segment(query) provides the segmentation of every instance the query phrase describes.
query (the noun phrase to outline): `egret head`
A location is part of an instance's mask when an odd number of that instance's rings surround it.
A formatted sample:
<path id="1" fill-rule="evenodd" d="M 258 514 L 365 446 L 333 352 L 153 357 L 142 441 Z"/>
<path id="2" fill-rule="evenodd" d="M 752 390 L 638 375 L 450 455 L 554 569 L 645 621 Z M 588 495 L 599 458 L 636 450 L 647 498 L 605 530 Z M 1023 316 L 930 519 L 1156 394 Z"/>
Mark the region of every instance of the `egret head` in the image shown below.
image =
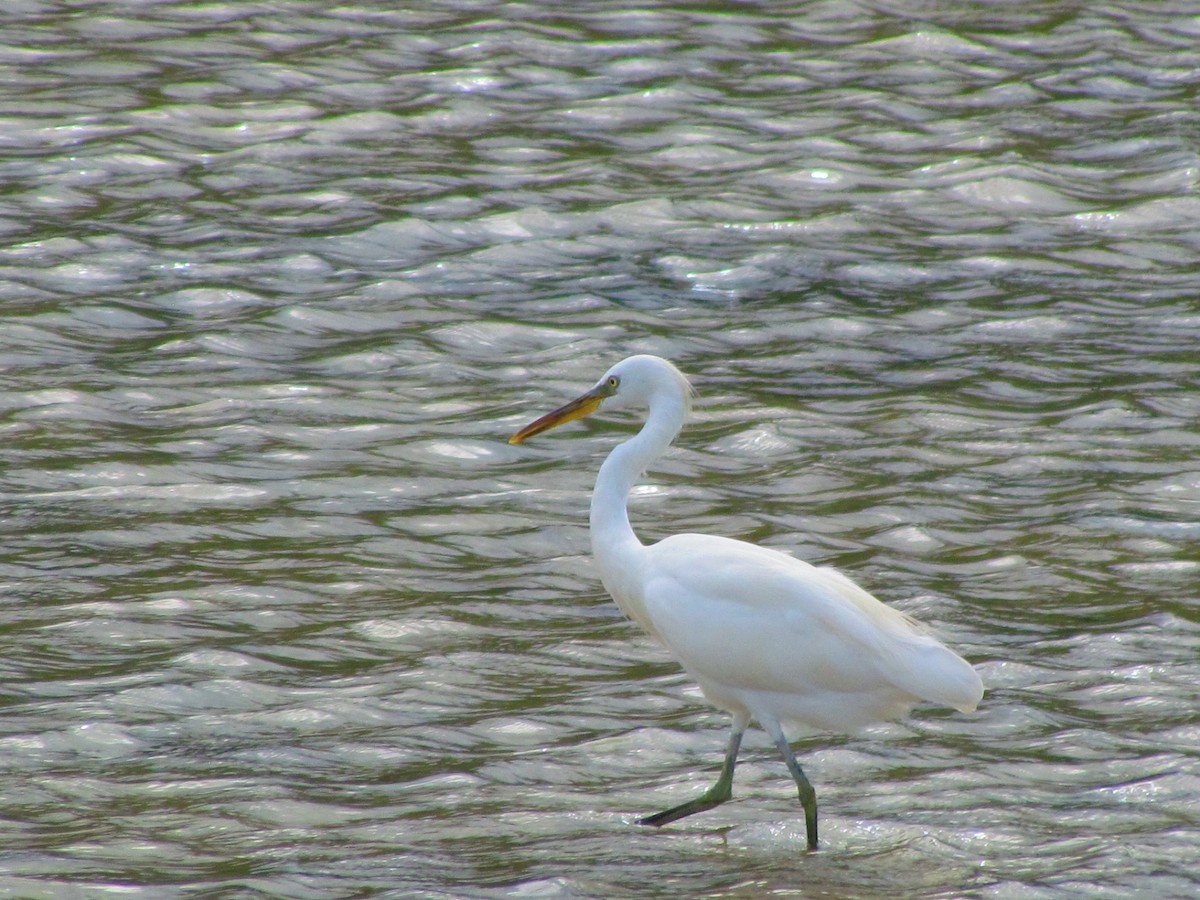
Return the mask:
<path id="1" fill-rule="evenodd" d="M 667 360 L 652 355 L 636 355 L 625 359 L 615 365 L 588 391 L 569 403 L 539 418 L 512 436 L 509 443 L 518 444 L 533 436 L 557 426 L 590 415 L 603 405 L 607 408 L 648 405 L 658 399 L 682 404 L 685 410 L 693 391 L 685 376 Z"/>

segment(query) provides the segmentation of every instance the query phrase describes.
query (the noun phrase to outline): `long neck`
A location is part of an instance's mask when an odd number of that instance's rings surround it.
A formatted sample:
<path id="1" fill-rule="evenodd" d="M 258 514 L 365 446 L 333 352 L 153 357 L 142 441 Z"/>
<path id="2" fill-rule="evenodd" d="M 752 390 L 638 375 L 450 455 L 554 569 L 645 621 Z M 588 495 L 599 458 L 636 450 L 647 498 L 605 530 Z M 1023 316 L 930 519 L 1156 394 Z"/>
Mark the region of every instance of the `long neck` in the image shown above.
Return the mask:
<path id="1" fill-rule="evenodd" d="M 601 466 L 593 493 L 590 515 L 590 526 L 594 556 L 611 592 L 617 593 L 609 582 L 622 580 L 621 572 L 633 574 L 643 547 L 630 525 L 627 509 L 627 498 L 634 485 L 649 465 L 667 449 L 681 428 L 686 412 L 686 400 L 682 397 L 656 395 L 651 401 L 647 421 L 637 435 L 615 448 Z"/>

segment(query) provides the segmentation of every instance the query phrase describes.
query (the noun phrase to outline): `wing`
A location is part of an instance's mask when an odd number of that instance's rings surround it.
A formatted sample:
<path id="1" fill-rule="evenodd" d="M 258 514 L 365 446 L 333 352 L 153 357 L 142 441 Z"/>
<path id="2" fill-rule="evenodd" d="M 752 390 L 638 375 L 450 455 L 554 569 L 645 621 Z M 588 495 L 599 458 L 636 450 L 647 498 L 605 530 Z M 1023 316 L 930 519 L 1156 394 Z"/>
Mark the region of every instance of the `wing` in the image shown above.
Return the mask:
<path id="1" fill-rule="evenodd" d="M 905 615 L 885 605 L 836 570 L 815 567 L 780 552 L 730 539 L 685 533 L 650 546 L 644 584 L 646 614 L 667 646 L 699 680 L 739 690 L 781 694 L 805 692 L 863 696 L 883 692 L 899 693 L 967 710 L 975 708 L 983 687 L 974 669 Z"/>

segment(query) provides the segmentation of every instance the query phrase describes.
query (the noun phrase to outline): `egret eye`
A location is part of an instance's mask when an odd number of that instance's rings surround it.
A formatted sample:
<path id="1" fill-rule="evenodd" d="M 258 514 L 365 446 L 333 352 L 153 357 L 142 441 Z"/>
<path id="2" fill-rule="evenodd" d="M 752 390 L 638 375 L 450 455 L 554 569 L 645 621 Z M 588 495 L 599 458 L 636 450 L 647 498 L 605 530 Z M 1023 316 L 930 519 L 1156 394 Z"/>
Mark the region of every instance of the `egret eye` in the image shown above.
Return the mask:
<path id="1" fill-rule="evenodd" d="M 609 388 L 615 391 L 619 385 L 620 379 L 616 376 L 609 376 L 607 380 L 607 384 Z"/>

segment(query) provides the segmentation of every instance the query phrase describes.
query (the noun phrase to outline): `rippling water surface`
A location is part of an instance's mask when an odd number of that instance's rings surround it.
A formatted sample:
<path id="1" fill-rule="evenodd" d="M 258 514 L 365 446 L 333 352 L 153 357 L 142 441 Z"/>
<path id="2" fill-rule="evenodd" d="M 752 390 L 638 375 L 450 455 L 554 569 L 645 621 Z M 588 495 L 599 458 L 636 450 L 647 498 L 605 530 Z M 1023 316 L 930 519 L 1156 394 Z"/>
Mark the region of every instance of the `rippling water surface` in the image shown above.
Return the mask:
<path id="1" fill-rule="evenodd" d="M 498 4 L 444 1 L 409 10 L 355 3 L 6 4 L 0 50 L 0 597 L 0 891 L 13 896 L 556 897 L 1196 897 L 1199 775 L 1200 307 L 1200 19 L 1186 3 Z M 883 598 L 927 621 L 980 668 L 989 691 L 975 715 L 921 707 L 905 722 L 797 745 L 822 800 L 823 850 L 808 855 L 793 786 L 762 732 L 749 735 L 731 804 L 655 833 L 634 819 L 694 794 L 716 776 L 727 728 L 659 647 L 618 616 L 588 560 L 587 502 L 598 463 L 634 420 L 606 415 L 515 448 L 505 438 L 634 351 L 670 356 L 701 393 L 694 420 L 632 501 L 635 524 L 648 540 L 686 529 L 746 538 L 840 567 Z"/>

